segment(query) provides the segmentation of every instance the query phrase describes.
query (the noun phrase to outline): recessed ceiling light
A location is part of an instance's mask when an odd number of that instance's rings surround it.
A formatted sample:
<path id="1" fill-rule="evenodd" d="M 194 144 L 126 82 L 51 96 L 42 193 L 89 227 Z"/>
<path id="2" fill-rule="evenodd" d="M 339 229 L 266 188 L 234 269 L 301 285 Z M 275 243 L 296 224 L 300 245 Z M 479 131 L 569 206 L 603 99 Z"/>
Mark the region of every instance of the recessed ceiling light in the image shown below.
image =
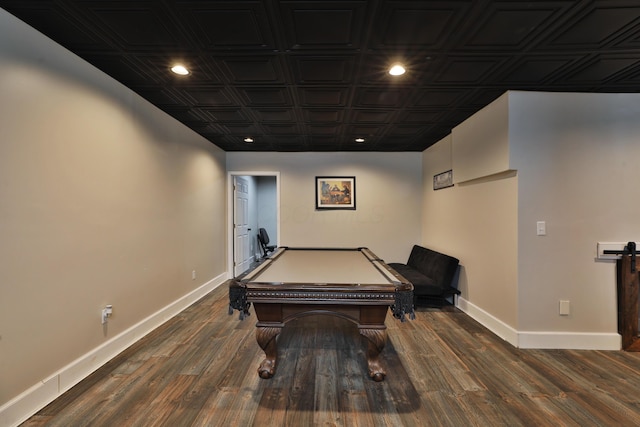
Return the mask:
<path id="1" fill-rule="evenodd" d="M 178 64 L 179 65 L 174 65 L 171 69 L 172 72 L 179 75 L 187 75 L 190 73 L 188 69 L 182 65 Z"/>
<path id="2" fill-rule="evenodd" d="M 247 138 L 244 138 L 244 142 L 251 143 L 252 143 L 254 142 L 253 138 L 249 137 L 245 137 Z"/>
<path id="3" fill-rule="evenodd" d="M 396 76 L 404 74 L 406 72 L 405 68 L 401 65 L 400 64 L 396 64 L 392 66 L 389 71 L 389 74 Z"/>
<path id="4" fill-rule="evenodd" d="M 357 143 L 364 143 L 365 141 L 365 139 L 363 138 L 356 138 L 355 141 Z"/>

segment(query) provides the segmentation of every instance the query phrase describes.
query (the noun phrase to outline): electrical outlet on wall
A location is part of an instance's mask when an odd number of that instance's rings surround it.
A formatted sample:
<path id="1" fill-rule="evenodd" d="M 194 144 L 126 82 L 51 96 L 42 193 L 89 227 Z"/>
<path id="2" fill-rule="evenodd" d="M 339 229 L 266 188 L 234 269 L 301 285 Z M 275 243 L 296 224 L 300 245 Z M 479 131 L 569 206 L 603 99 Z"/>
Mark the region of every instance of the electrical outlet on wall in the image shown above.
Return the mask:
<path id="1" fill-rule="evenodd" d="M 570 315 L 570 301 L 568 300 L 560 300 L 559 303 L 559 315 L 563 316 L 567 316 Z"/>
<path id="2" fill-rule="evenodd" d="M 105 308 L 102 309 L 101 320 L 101 321 L 103 325 L 107 323 L 109 317 L 111 317 L 113 312 L 113 308 L 112 305 L 106 305 Z"/>

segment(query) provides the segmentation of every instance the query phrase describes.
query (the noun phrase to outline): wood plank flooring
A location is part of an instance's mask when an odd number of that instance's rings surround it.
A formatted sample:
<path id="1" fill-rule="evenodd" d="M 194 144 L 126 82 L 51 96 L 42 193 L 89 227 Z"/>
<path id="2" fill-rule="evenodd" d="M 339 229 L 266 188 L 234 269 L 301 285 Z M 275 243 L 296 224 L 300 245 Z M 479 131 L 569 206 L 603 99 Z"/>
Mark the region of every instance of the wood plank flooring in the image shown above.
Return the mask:
<path id="1" fill-rule="evenodd" d="M 279 338 L 279 363 L 274 379 L 261 380 L 256 370 L 264 355 L 255 340 L 255 314 L 242 321 L 227 314 L 227 287 L 223 285 L 130 348 L 25 422 L 25 426 L 410 426 L 640 426 L 640 354 L 615 351 L 519 350 L 504 342 L 465 314 L 456 310 L 418 309 L 417 320 L 401 323 L 388 315 L 387 321 L 389 340 L 381 356 L 388 371 L 386 381 L 378 383 L 368 379 L 365 358 L 366 341 L 351 323 L 335 317 L 312 316 L 287 324 Z"/>

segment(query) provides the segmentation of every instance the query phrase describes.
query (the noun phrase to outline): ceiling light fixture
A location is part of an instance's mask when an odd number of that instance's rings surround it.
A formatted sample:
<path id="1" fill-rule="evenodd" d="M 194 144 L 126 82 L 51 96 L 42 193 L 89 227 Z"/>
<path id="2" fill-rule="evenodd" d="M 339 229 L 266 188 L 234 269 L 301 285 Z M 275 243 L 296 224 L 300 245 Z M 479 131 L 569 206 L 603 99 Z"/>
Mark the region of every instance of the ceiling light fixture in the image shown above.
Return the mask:
<path id="1" fill-rule="evenodd" d="M 190 73 L 188 69 L 182 65 L 178 64 L 176 65 L 174 65 L 171 69 L 172 72 L 179 75 L 187 75 Z"/>
<path id="2" fill-rule="evenodd" d="M 407 71 L 405 69 L 402 65 L 398 64 L 396 64 L 392 66 L 389 71 L 389 74 L 396 76 L 398 76 L 403 74 Z"/>
<path id="3" fill-rule="evenodd" d="M 249 137 L 245 137 L 247 138 L 244 138 L 244 142 L 248 143 L 252 143 L 254 142 L 253 138 Z"/>
<path id="4" fill-rule="evenodd" d="M 365 141 L 365 139 L 363 138 L 355 138 L 355 142 L 358 143 L 364 143 Z"/>

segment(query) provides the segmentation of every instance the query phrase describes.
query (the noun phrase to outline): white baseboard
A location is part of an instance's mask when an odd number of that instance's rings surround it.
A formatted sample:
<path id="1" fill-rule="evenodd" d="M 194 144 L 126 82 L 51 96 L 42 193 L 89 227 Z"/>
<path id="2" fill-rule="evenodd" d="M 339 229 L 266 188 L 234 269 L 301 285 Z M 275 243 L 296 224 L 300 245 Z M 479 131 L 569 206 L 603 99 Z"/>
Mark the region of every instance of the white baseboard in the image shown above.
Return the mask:
<path id="1" fill-rule="evenodd" d="M 77 359 L 46 379 L 36 384 L 0 407 L 0 426 L 17 426 L 109 361 L 124 350 L 149 333 L 194 303 L 220 285 L 227 279 L 227 273 L 225 272 L 134 325 L 93 350 Z"/>
<path id="2" fill-rule="evenodd" d="M 513 328 L 484 310 L 463 298 L 458 296 L 457 303 L 457 307 L 501 338 L 508 342 L 514 346 L 518 347 L 518 332 Z"/>
<path id="3" fill-rule="evenodd" d="M 519 347 L 530 349 L 564 349 L 587 350 L 621 350 L 622 346 L 622 342 L 621 335 L 617 333 L 589 333 L 567 332 L 521 332 L 519 335 Z"/>
<path id="4" fill-rule="evenodd" d="M 617 333 L 590 333 L 547 331 L 518 331 L 477 306 L 458 296 L 457 303 L 458 308 L 480 323 L 494 333 L 517 348 L 530 349 L 565 349 L 588 350 L 621 350 L 621 336 Z"/>

